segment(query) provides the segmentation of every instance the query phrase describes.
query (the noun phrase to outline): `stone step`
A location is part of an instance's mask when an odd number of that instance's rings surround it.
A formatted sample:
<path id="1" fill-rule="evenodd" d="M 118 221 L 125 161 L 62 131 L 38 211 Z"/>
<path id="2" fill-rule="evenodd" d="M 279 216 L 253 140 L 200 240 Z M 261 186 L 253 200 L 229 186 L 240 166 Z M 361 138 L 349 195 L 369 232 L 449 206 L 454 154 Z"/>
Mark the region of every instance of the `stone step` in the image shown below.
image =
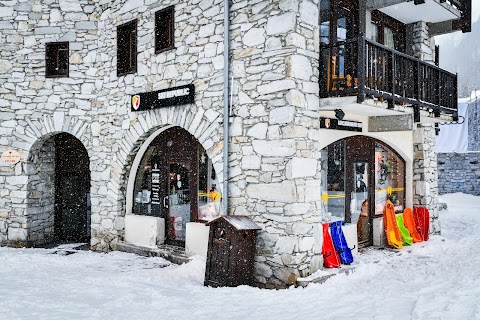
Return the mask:
<path id="1" fill-rule="evenodd" d="M 150 257 L 161 257 L 173 263 L 178 264 L 188 263 L 190 260 L 186 254 L 184 248 L 170 245 L 161 245 L 157 247 L 147 247 L 139 245 L 123 242 L 119 242 L 117 245 L 117 250 L 123 252 L 132 253 L 143 256 Z"/>

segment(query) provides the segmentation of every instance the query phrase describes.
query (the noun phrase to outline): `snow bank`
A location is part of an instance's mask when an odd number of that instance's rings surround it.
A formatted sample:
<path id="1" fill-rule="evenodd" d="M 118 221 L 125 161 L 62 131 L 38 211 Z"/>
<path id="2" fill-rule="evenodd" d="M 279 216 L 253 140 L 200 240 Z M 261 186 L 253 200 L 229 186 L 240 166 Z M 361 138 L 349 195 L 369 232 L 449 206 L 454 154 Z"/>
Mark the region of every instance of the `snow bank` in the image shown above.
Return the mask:
<path id="1" fill-rule="evenodd" d="M 266 290 L 243 286 L 235 288 L 203 288 L 204 258 L 195 256 L 190 263 L 178 266 L 159 258 L 147 258 L 119 252 L 104 254 L 83 251 L 72 254 L 65 254 L 71 247 L 60 249 L 22 249 L 0 248 L 0 319 L 202 319 L 396 319 L 400 318 L 421 319 L 480 319 L 480 308 L 477 302 L 480 295 L 480 227 L 480 197 L 461 194 L 442 195 L 442 200 L 448 204 L 448 212 L 442 215 L 442 236 L 432 236 L 428 242 L 413 245 L 401 251 L 371 249 L 357 258 L 355 272 L 332 277 L 322 284 L 312 284 L 305 288 L 292 288 L 285 290 Z"/>

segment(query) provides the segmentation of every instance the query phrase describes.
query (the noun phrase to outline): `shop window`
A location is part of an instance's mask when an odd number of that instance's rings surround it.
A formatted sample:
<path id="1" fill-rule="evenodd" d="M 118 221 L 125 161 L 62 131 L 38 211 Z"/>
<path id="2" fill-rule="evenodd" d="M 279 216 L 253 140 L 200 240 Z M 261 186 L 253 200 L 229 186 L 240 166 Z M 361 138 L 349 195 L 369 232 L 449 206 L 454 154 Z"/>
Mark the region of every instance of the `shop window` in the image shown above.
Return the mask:
<path id="1" fill-rule="evenodd" d="M 345 141 L 341 140 L 334 143 L 323 149 L 321 153 L 322 161 L 322 180 L 323 184 L 322 191 L 322 201 L 325 211 L 329 213 L 334 217 L 340 219 L 344 219 L 345 213 L 345 156 L 344 152 L 345 146 Z"/>
<path id="2" fill-rule="evenodd" d="M 403 212 L 405 201 L 405 162 L 395 153 L 385 146 L 377 142 L 375 145 L 375 215 L 382 215 L 384 210 L 386 200 L 388 199 L 392 201 L 395 207 L 395 211 L 398 213 Z"/>
<path id="3" fill-rule="evenodd" d="M 131 73 L 135 73 L 137 69 L 137 20 L 132 21 L 117 27 L 117 75 L 119 76 Z"/>
<path id="4" fill-rule="evenodd" d="M 331 220 L 343 220 L 356 223 L 360 216 L 362 209 L 368 201 L 375 203 L 371 213 L 375 216 L 382 216 L 387 198 L 394 203 L 396 212 L 403 212 L 405 204 L 405 161 L 387 146 L 370 138 L 365 137 L 361 138 L 357 137 L 355 139 L 349 138 L 335 142 L 321 150 L 322 167 L 321 180 L 322 204 L 327 215 L 331 215 Z"/>
<path id="5" fill-rule="evenodd" d="M 157 53 L 174 48 L 174 5 L 169 7 L 155 13 L 155 53 Z"/>
<path id="6" fill-rule="evenodd" d="M 142 215 L 162 217 L 168 219 L 172 227 L 168 230 L 170 239 L 181 240 L 185 238 L 183 232 L 186 222 L 198 220 L 210 220 L 219 216 L 222 212 L 222 196 L 220 192 L 218 179 L 211 160 L 207 155 L 205 150 L 193 137 L 179 129 L 172 131 L 168 130 L 155 138 L 145 152 L 137 170 L 134 187 L 134 200 L 132 212 L 137 215 Z"/>
<path id="7" fill-rule="evenodd" d="M 56 42 L 54 43 L 46 43 L 46 77 L 69 77 L 69 42 Z"/>

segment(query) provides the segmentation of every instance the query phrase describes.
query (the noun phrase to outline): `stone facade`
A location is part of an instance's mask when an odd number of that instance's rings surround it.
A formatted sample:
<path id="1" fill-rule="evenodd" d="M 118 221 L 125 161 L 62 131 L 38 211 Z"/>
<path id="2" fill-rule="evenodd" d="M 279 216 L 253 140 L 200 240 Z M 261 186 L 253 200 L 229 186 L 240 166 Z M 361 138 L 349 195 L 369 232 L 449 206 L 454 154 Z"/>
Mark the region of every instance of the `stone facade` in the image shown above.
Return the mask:
<path id="1" fill-rule="evenodd" d="M 420 21 L 409 25 L 407 33 L 412 37 L 411 41 L 413 45 L 411 47 L 407 46 L 407 52 L 409 52 L 419 59 L 426 62 L 434 64 L 435 62 L 435 43 L 434 38 L 430 36 L 429 28 L 428 24 L 424 21 Z"/>
<path id="2" fill-rule="evenodd" d="M 248 214 L 265 228 L 257 236 L 259 253 L 256 258 L 256 279 L 259 283 L 278 286 L 294 282 L 296 277 L 308 275 L 322 266 L 321 243 L 320 161 L 318 143 L 312 139 L 313 132 L 319 128 L 318 43 L 318 9 L 315 2 L 306 0 L 277 2 L 263 1 L 233 2 L 231 33 L 232 40 L 233 86 L 236 98 L 232 101 L 235 106 L 232 131 L 230 187 L 232 212 L 239 215 Z"/>
<path id="3" fill-rule="evenodd" d="M 418 125 L 414 133 L 414 155 L 413 168 L 414 174 L 413 178 L 414 182 L 414 206 L 420 206 L 428 208 L 430 212 L 430 233 L 435 234 L 440 234 L 440 222 L 438 219 L 438 173 L 437 156 L 434 149 L 435 139 L 435 126 L 426 124 L 424 125 Z"/>
<path id="4" fill-rule="evenodd" d="M 153 133 L 174 126 L 183 128 L 193 135 L 205 149 L 214 166 L 219 179 L 223 184 L 223 50 L 223 2 L 219 0 L 94 0 L 65 0 L 24 2 L 9 0 L 0 3 L 0 150 L 17 149 L 23 160 L 15 166 L 0 164 L 0 244 L 35 245 L 49 242 L 53 235 L 54 175 L 55 133 L 67 132 L 82 142 L 90 158 L 91 188 L 91 249 L 97 251 L 114 250 L 118 242 L 124 240 L 125 218 L 129 193 L 128 182 L 137 153 Z M 322 222 L 328 220 L 321 204 L 321 149 L 324 143 L 320 126 L 318 0 L 256 1 L 232 1 L 230 17 L 232 105 L 229 159 L 229 214 L 249 216 L 263 228 L 258 235 L 255 275 L 258 284 L 267 287 L 284 287 L 322 267 Z M 434 128 L 422 126 L 415 130 L 415 144 L 405 149 L 415 148 L 414 173 L 415 192 L 414 203 L 434 208 L 436 204 L 436 159 L 432 148 Z M 130 112 L 130 95 L 184 85 L 195 84 L 195 103 L 141 112 Z M 138 55 L 137 73 L 117 77 L 117 26 L 137 19 Z M 45 42 L 68 41 L 70 46 L 70 76 L 65 78 L 45 78 Z M 175 5 L 175 49 L 154 54 L 154 12 Z M 432 231 L 440 232 L 434 222 Z"/>
<path id="5" fill-rule="evenodd" d="M 475 195 L 480 195 L 480 152 L 473 152 L 464 154 L 456 153 L 441 153 L 437 154 L 438 160 L 439 192 L 440 194 L 460 192 Z"/>

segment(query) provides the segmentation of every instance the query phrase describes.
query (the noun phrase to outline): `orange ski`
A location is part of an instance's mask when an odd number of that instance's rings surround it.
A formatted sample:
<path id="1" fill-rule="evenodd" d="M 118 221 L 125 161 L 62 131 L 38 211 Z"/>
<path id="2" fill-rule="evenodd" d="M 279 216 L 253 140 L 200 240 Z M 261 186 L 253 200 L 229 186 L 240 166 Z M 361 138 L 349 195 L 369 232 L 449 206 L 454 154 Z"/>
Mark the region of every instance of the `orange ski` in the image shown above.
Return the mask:
<path id="1" fill-rule="evenodd" d="M 402 237 L 396 221 L 395 212 L 393 203 L 388 199 L 385 206 L 384 223 L 384 228 L 386 233 L 388 244 L 393 247 L 397 249 L 401 249 L 403 245 L 402 244 Z"/>
<path id="2" fill-rule="evenodd" d="M 412 238 L 414 243 L 422 242 L 422 238 L 421 236 L 416 229 L 414 217 L 413 218 L 413 213 L 411 208 L 406 208 L 404 211 L 403 215 L 405 227 L 407 228 Z"/>

